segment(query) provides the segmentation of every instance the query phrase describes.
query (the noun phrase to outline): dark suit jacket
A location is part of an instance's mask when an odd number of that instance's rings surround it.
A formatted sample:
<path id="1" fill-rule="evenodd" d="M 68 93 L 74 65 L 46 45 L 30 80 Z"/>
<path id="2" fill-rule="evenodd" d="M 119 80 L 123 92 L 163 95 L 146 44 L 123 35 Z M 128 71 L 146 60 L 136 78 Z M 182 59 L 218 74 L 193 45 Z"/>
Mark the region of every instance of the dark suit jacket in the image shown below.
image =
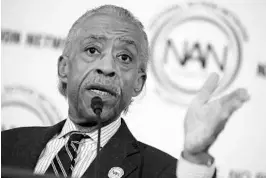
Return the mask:
<path id="1" fill-rule="evenodd" d="M 100 154 L 100 178 L 108 177 L 109 170 L 113 167 L 121 167 L 124 171 L 124 177 L 131 178 L 135 178 L 139 177 L 146 178 L 174 178 L 176 173 L 177 160 L 169 155 L 155 148 L 140 142 L 135 139 L 131 133 L 123 120 L 122 119 L 122 124 L 114 136 L 109 141 L 101 151 Z M 55 135 L 60 132 L 65 122 L 63 121 L 51 127 L 31 127 L 17 128 L 5 131 L 2 132 L 2 142 L 1 146 L 2 150 L 2 154 L 1 158 L 2 162 L 2 167 L 12 167 L 26 169 L 33 171 L 38 160 L 39 156 L 49 140 Z M 95 168 L 95 162 L 92 163 L 82 177 L 93 177 Z"/>

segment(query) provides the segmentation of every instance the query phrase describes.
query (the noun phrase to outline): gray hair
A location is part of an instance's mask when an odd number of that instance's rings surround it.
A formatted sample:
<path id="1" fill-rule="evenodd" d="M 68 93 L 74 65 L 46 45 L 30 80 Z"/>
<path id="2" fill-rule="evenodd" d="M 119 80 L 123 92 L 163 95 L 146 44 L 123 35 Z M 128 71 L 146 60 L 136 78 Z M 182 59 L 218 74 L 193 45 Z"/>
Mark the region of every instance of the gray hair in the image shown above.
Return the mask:
<path id="1" fill-rule="evenodd" d="M 84 23 L 85 19 L 86 20 L 93 15 L 97 14 L 98 13 L 109 14 L 113 14 L 123 18 L 127 20 L 137 26 L 143 34 L 144 38 L 145 44 L 140 44 L 142 45 L 141 50 L 140 59 L 142 62 L 140 66 L 140 69 L 144 72 L 146 72 L 147 68 L 148 58 L 149 60 L 149 47 L 147 35 L 144 30 L 144 26 L 143 25 L 131 12 L 124 8 L 112 5 L 104 5 L 88 11 L 76 20 L 69 31 L 66 41 L 64 50 L 63 51 L 63 55 L 68 56 L 69 56 L 70 51 L 72 44 L 73 41 L 78 34 L 78 30 L 80 29 L 79 24 Z M 67 84 L 59 80 L 58 88 L 60 93 L 65 97 L 67 97 Z"/>

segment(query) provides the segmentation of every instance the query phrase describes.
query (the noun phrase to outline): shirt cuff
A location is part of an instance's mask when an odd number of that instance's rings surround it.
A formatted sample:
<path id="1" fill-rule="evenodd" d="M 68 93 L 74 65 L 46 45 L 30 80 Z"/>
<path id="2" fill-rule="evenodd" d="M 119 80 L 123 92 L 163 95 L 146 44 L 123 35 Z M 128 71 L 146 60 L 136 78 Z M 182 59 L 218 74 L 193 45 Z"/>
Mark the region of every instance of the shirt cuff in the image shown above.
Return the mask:
<path id="1" fill-rule="evenodd" d="M 212 178 L 214 174 L 215 170 L 215 165 L 213 162 L 210 166 L 195 164 L 190 162 L 186 160 L 181 156 L 177 164 L 177 177 L 180 178 Z"/>

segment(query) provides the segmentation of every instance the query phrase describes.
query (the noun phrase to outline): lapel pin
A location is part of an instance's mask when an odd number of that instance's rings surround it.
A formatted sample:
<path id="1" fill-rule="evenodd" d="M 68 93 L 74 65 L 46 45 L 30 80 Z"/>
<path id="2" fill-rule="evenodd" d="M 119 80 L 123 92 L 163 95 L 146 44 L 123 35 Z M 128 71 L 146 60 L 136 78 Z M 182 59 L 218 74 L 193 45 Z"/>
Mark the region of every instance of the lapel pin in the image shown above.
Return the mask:
<path id="1" fill-rule="evenodd" d="M 108 173 L 108 177 L 111 178 L 121 178 L 124 174 L 124 170 L 122 168 L 118 167 L 114 167 L 110 169 Z"/>

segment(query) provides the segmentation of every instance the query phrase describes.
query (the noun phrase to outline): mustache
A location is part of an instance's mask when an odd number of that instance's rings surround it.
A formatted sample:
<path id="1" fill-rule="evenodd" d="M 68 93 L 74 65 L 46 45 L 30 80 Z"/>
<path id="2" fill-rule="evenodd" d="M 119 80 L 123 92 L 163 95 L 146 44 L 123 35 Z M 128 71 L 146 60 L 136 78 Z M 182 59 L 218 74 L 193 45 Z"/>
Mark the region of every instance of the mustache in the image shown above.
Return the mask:
<path id="1" fill-rule="evenodd" d="M 120 81 L 115 78 L 107 77 L 103 75 L 98 75 L 90 74 L 87 76 L 87 80 L 84 83 L 84 88 L 88 89 L 95 88 L 104 89 L 111 92 L 112 93 L 116 95 L 120 95 L 121 93 Z"/>

